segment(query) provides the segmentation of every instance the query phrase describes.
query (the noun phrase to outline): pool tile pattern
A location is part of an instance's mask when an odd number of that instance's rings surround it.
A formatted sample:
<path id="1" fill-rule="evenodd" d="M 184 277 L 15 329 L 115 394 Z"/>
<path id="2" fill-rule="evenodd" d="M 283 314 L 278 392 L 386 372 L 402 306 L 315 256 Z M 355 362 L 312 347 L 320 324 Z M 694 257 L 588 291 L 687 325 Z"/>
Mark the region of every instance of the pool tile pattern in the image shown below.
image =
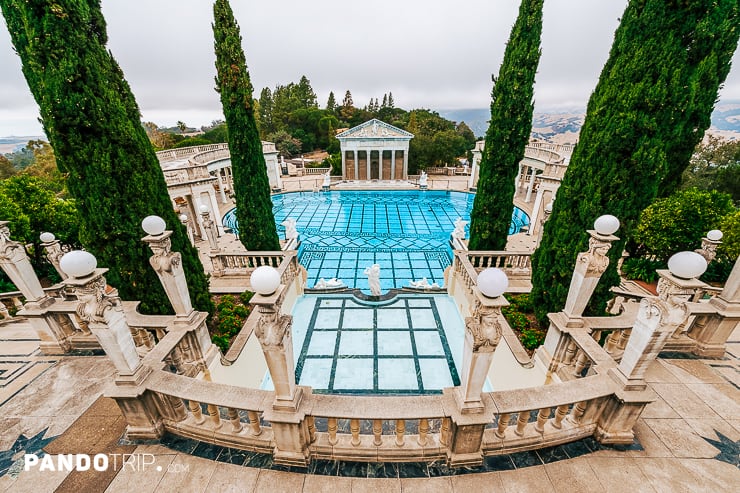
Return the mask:
<path id="1" fill-rule="evenodd" d="M 395 394 L 418 394 L 441 393 L 442 388 L 460 384 L 459 378 L 434 297 L 399 297 L 387 304 L 364 303 L 350 297 L 325 297 L 317 296 L 305 336 L 297 359 L 296 380 L 303 385 L 310 385 L 316 393 L 356 394 L 360 393 Z"/>
<path id="2" fill-rule="evenodd" d="M 444 269 L 451 264 L 452 254 L 449 243 L 455 220 L 460 217 L 469 222 L 474 195 L 462 192 L 405 190 L 401 191 L 368 191 L 298 192 L 273 195 L 273 212 L 280 236 L 284 235 L 284 227 L 280 224 L 287 218 L 295 219 L 300 241 L 299 260 L 308 272 L 307 287 L 313 287 L 319 279 L 340 278 L 349 288 L 370 289 L 363 269 L 376 263 L 381 265 L 381 288 L 385 290 L 407 286 L 410 282 L 427 278 L 428 283 L 442 285 Z M 515 208 L 509 234 L 517 232 L 530 221 L 524 211 Z M 237 227 L 233 209 L 224 216 L 223 222 L 228 230 L 235 231 Z"/>

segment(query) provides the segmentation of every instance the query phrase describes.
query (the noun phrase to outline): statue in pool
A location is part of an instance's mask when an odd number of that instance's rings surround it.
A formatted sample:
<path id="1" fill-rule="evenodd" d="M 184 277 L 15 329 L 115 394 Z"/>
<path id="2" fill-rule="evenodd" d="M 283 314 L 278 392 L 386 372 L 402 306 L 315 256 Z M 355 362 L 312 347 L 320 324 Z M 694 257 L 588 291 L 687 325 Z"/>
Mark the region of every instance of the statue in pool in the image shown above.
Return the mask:
<path id="1" fill-rule="evenodd" d="M 422 186 L 427 186 L 427 184 L 428 176 L 426 172 L 422 170 L 422 171 L 419 178 L 419 185 Z"/>
<path id="2" fill-rule="evenodd" d="M 374 264 L 363 271 L 366 276 L 367 274 L 370 291 L 373 296 L 378 296 L 381 294 L 380 279 L 380 264 Z"/>

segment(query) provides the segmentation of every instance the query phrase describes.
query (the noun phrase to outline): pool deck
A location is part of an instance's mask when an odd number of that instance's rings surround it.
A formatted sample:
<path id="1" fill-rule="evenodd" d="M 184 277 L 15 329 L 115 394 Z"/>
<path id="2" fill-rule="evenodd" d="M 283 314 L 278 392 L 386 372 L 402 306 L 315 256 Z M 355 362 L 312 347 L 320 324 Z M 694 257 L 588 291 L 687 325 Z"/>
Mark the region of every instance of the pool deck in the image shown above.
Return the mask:
<path id="1" fill-rule="evenodd" d="M 415 471 L 425 477 L 404 477 L 404 469 L 392 469 L 397 476 L 390 478 L 347 477 L 255 468 L 238 463 L 237 456 L 205 447 L 186 453 L 159 444 L 137 445 L 120 444 L 124 423 L 116 405 L 102 396 L 114 372 L 105 356 L 70 356 L 48 357 L 39 355 L 34 331 L 24 322 L 0 327 L 0 492 L 165 492 L 176 491 L 201 492 L 225 491 L 256 492 L 468 492 L 473 491 L 542 492 L 735 492 L 740 486 L 738 462 L 740 423 L 740 329 L 733 333 L 723 360 L 674 359 L 667 355 L 657 360 L 646 374 L 649 385 L 660 397 L 646 408 L 636 426 L 637 443 L 626 450 L 604 449 L 593 451 L 586 449 L 574 458 L 556 457 L 540 452 L 504 457 L 492 472 L 433 477 L 431 468 Z M 115 468 L 105 472 L 23 471 L 23 454 L 43 450 L 51 454 L 67 453 L 150 454 L 155 463 L 139 470 Z"/>

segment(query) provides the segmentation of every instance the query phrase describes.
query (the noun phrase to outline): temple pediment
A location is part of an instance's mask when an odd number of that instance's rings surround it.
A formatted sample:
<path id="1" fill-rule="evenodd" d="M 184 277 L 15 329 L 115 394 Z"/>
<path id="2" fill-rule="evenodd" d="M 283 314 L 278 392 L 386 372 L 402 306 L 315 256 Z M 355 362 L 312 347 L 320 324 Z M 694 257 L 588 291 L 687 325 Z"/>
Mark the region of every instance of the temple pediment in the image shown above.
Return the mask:
<path id="1" fill-rule="evenodd" d="M 415 135 L 377 119 L 371 119 L 371 120 L 352 128 L 338 134 L 337 138 L 341 140 L 346 139 L 371 139 L 375 138 L 382 139 L 411 139 Z"/>

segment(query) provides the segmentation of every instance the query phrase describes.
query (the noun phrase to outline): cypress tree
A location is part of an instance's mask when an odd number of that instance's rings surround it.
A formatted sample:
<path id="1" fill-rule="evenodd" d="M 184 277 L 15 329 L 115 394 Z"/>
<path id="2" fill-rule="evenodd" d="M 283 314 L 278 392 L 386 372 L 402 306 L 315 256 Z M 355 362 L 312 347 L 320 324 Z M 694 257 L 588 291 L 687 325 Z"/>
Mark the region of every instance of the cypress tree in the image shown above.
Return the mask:
<path id="1" fill-rule="evenodd" d="M 522 0 L 517 19 L 512 29 L 498 77 L 494 82 L 491 105 L 491 118 L 485 139 L 485 148 L 481 159 L 479 180 L 471 216 L 469 249 L 474 250 L 504 250 L 512 217 L 515 186 L 514 180 L 528 142 L 532 124 L 534 80 L 540 58 L 543 0 Z"/>
<path id="2" fill-rule="evenodd" d="M 144 235 L 140 223 L 145 216 L 153 214 L 161 216 L 173 232 L 171 237 L 172 249 L 181 253 L 194 307 L 206 311 L 212 310 L 206 277 L 196 251 L 191 245 L 169 199 L 163 173 L 140 120 L 139 108 L 118 64 L 106 49 L 107 35 L 99 0 L 41 0 L 33 2 L 18 0 L 0 0 L 0 4 L 15 48 L 22 61 L 23 72 L 40 110 L 42 124 L 55 153 L 58 168 L 68 175 L 67 186 L 78 207 L 81 243 L 97 257 L 99 265 L 110 269 L 106 277 L 124 299 L 141 300 L 141 311 L 149 313 L 171 313 L 171 306 L 157 277 L 147 261 L 151 253 L 141 239 Z"/>
<path id="3" fill-rule="evenodd" d="M 587 116 L 556 199 L 551 217 L 545 226 L 542 242 L 533 257 L 532 297 L 538 318 L 544 326 L 547 313 L 562 309 L 578 252 L 586 250 L 588 237 L 585 232 L 599 215 L 607 213 L 617 216 L 622 225 L 617 235 L 622 238 L 610 250 L 611 261 L 592 300 L 591 311 L 600 315 L 609 296 L 609 288 L 620 283 L 616 265 L 627 239 L 632 235 L 641 211 L 653 201 L 661 189 L 670 190 L 689 162 L 690 152 L 702 137 L 707 127 L 719 87 L 727 76 L 740 31 L 738 27 L 740 6 L 736 0 L 692 0 L 688 1 L 630 0 L 616 32 L 610 55 L 588 104 Z"/>
<path id="4" fill-rule="evenodd" d="M 270 251 L 281 250 L 272 211 L 269 182 L 260 138 L 255 119 L 252 95 L 253 90 L 247 69 L 244 52 L 241 45 L 241 35 L 228 0 L 216 0 L 214 4 L 214 30 L 217 75 L 216 80 L 216 89 L 220 94 L 224 115 L 229 131 L 229 143 L 236 201 L 236 217 L 238 222 L 241 241 L 249 251 Z"/>

